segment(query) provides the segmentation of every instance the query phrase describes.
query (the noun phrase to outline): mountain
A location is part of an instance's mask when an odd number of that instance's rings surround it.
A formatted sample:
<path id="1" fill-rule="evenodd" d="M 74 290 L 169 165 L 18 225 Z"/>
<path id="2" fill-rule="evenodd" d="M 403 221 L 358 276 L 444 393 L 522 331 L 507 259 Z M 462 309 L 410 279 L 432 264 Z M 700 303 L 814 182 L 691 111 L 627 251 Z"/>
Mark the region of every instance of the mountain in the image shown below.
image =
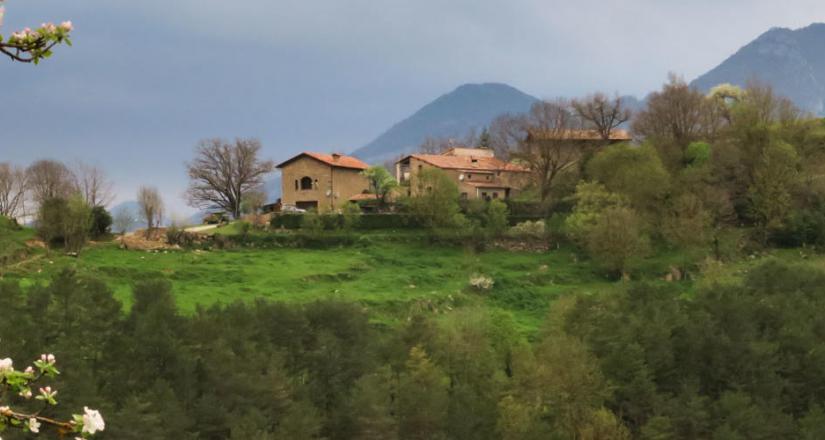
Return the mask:
<path id="1" fill-rule="evenodd" d="M 504 113 L 525 113 L 537 99 L 506 84 L 494 83 L 483 84 L 465 84 L 429 103 L 409 117 L 397 123 L 370 143 L 355 151 L 353 155 L 369 163 L 379 163 L 396 158 L 402 154 L 413 152 L 428 137 L 464 137 L 472 130 L 479 131 L 486 126 L 496 117 Z"/>
<path id="2" fill-rule="evenodd" d="M 825 23 L 817 23 L 801 29 L 773 28 L 739 50 L 720 65 L 693 81 L 691 85 L 701 90 L 706 91 L 721 83 L 728 83 L 744 86 L 748 81 L 755 80 L 771 85 L 775 92 L 790 99 L 803 109 L 821 115 L 825 115 L 825 53 L 822 49 L 825 45 Z"/>

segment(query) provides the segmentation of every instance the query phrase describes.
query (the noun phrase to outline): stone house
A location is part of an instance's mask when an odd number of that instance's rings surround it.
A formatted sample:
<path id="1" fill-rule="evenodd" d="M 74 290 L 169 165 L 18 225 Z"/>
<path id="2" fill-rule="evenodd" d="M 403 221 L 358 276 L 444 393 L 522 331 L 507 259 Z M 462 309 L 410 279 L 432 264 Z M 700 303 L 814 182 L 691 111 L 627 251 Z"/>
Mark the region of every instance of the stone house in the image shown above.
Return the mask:
<path id="1" fill-rule="evenodd" d="M 367 164 L 356 158 L 339 154 L 327 154 L 308 152 L 303 152 L 277 165 L 282 175 L 281 183 L 282 189 L 281 203 L 303 209 L 313 209 L 320 213 L 333 212 L 339 209 L 354 197 L 369 192 L 369 184 L 368 179 L 361 175 L 362 171 L 368 168 Z"/>
<path id="2" fill-rule="evenodd" d="M 432 168 L 437 168 L 442 170 L 456 182 L 462 199 L 479 199 L 490 200 L 499 198 L 504 199 L 512 197 L 529 184 L 529 170 L 521 166 L 498 159 L 490 149 L 456 147 L 452 148 L 441 154 L 412 154 L 405 157 L 396 162 L 396 178 L 400 184 L 407 187 L 407 194 L 412 196 L 416 186 L 410 183 L 415 180 L 418 173 L 425 169 Z"/>

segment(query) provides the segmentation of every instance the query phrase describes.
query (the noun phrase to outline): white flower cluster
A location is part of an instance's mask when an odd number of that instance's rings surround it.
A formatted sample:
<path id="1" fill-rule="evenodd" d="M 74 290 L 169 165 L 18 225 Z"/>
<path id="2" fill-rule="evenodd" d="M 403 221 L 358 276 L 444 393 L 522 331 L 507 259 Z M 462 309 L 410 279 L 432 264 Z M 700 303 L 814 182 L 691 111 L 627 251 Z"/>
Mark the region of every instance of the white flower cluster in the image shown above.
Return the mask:
<path id="1" fill-rule="evenodd" d="M 5 386 L 27 399 L 32 398 L 31 385 L 42 377 L 53 377 L 59 373 L 55 367 L 56 359 L 53 354 L 42 354 L 39 359 L 34 361 L 34 367 L 30 366 L 23 371 L 15 371 L 12 359 L 8 358 L 0 359 L 0 379 L 5 379 Z M 73 421 L 65 423 L 74 427 L 75 431 L 81 435 L 74 440 L 84 440 L 89 436 L 105 429 L 105 422 L 99 411 L 84 406 L 84 413 L 80 415 L 74 415 Z M 43 423 L 54 424 L 53 420 L 42 418 L 38 414 L 26 415 L 14 411 L 8 406 L 0 406 L 0 422 L 12 420 L 22 423 L 21 427 L 31 433 L 38 434 Z M 55 399 L 58 392 L 49 386 L 39 387 L 39 394 L 35 398 L 52 405 L 58 404 Z"/>
<path id="2" fill-rule="evenodd" d="M 48 37 L 59 34 L 64 34 L 73 31 L 73 25 L 71 21 L 63 21 L 59 26 L 52 23 L 43 23 L 40 28 L 33 30 L 27 27 L 20 31 L 14 32 L 10 35 L 9 42 L 12 44 L 20 44 L 46 37 Z"/>

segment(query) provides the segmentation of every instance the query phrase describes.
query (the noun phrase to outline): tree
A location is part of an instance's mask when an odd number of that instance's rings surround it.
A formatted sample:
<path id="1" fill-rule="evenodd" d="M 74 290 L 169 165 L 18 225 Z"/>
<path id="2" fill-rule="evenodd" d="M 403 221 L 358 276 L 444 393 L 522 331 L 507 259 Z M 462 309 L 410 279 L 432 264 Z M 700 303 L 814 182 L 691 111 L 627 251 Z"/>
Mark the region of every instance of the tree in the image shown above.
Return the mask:
<path id="1" fill-rule="evenodd" d="M 599 92 L 580 100 L 573 100 L 571 104 L 577 115 L 584 121 L 593 127 L 599 134 L 602 140 L 609 141 L 612 131 L 631 119 L 632 113 L 629 109 L 625 108 L 621 99 L 617 94 L 612 99 L 603 93 Z"/>
<path id="2" fill-rule="evenodd" d="M 506 203 L 498 199 L 495 199 L 487 204 L 487 209 L 484 217 L 487 230 L 494 236 L 499 236 L 507 230 L 509 224 L 508 221 L 509 211 Z"/>
<path id="3" fill-rule="evenodd" d="M 7 163 L 0 163 L 0 216 L 16 218 L 25 214 L 25 199 L 28 188 L 28 176 L 24 169 L 11 165 L 13 164 Z"/>
<path id="4" fill-rule="evenodd" d="M 141 215 L 147 226 L 147 237 L 153 229 L 159 226 L 162 220 L 164 211 L 164 206 L 163 201 L 157 189 L 153 187 L 143 186 L 139 188 L 137 199 L 140 209 Z"/>
<path id="5" fill-rule="evenodd" d="M 114 213 L 113 222 L 114 232 L 124 234 L 131 229 L 131 228 L 136 222 L 136 215 L 130 208 L 126 207 L 122 207 Z"/>
<path id="6" fill-rule="evenodd" d="M 102 206 L 94 206 L 91 210 L 91 219 L 90 230 L 91 238 L 96 239 L 103 237 L 109 234 L 113 223 L 113 219 L 110 213 Z"/>
<path id="7" fill-rule="evenodd" d="M 440 169 L 428 168 L 418 172 L 414 184 L 413 194 L 409 201 L 410 209 L 422 225 L 429 227 L 447 227 L 455 225 L 460 215 L 460 208 L 458 203 L 459 193 L 458 187 L 448 175 Z"/>
<path id="8" fill-rule="evenodd" d="M 81 194 L 88 205 L 93 208 L 107 206 L 114 200 L 113 184 L 108 178 L 104 170 L 96 166 L 79 163 L 76 167 L 73 174 L 75 181 L 74 185 Z"/>
<path id="9" fill-rule="evenodd" d="M 392 193 L 393 190 L 399 186 L 397 181 L 384 166 L 372 166 L 361 172 L 361 174 L 367 178 L 369 182 L 371 192 L 379 197 L 380 202 L 382 206 L 386 205 L 388 195 Z"/>
<path id="10" fill-rule="evenodd" d="M 92 224 L 92 210 L 82 197 L 78 193 L 69 198 L 66 211 L 63 215 L 63 235 L 65 243 L 65 247 L 67 251 L 77 253 L 84 247 L 88 240 Z"/>
<path id="11" fill-rule="evenodd" d="M 649 141 L 659 150 L 662 160 L 671 168 L 677 167 L 682 163 L 684 150 L 690 143 L 699 140 L 712 140 L 720 126 L 722 117 L 716 100 L 707 98 L 699 91 L 690 87 L 684 80 L 672 74 L 668 83 L 663 86 L 662 90 L 652 93 L 647 100 L 647 107 L 636 115 L 632 125 L 633 132 Z"/>
<path id="12" fill-rule="evenodd" d="M 246 194 L 262 185 L 264 176 L 274 170 L 274 162 L 260 160 L 258 156 L 261 149 L 261 142 L 255 139 L 236 139 L 233 143 L 220 139 L 202 140 L 196 148 L 196 158 L 187 167 L 190 183 L 187 193 L 190 206 L 212 209 L 220 209 L 232 214 L 235 219 L 241 216 L 241 205 Z"/>
<path id="13" fill-rule="evenodd" d="M 48 199 L 59 198 L 68 199 L 70 195 L 77 190 L 73 174 L 63 163 L 53 160 L 38 160 L 27 168 L 28 182 L 32 193 L 32 197 L 35 202 L 39 204 Z"/>
<path id="14" fill-rule="evenodd" d="M 550 102 L 538 102 L 531 107 L 530 114 L 526 121 L 527 131 L 531 134 L 526 141 L 519 143 L 518 149 L 510 155 L 522 162 L 532 171 L 535 184 L 541 200 L 544 201 L 548 199 L 554 184 L 560 176 L 567 171 L 574 169 L 585 155 L 581 142 L 576 140 L 575 133 L 582 128 L 582 122 L 574 113 L 568 101 L 561 99 Z"/>
<path id="15" fill-rule="evenodd" d="M 517 150 L 528 134 L 528 128 L 527 117 L 523 115 L 502 114 L 494 119 L 489 126 L 489 143 L 498 158 L 509 158 L 511 153 Z"/>
<path id="16" fill-rule="evenodd" d="M 50 198 L 41 201 L 39 205 L 35 222 L 38 235 L 43 241 L 50 245 L 64 244 L 64 228 L 63 223 L 65 214 L 68 210 L 68 204 L 65 198 Z"/>
<path id="17" fill-rule="evenodd" d="M 448 405 L 448 396 L 447 391 L 448 379 L 438 367 L 432 363 L 427 354 L 422 347 L 416 346 L 411 349 L 406 365 L 406 370 L 399 378 L 397 407 L 400 432 L 400 438 L 416 440 L 437 439 L 444 436 L 445 421 Z"/>
<path id="18" fill-rule="evenodd" d="M 73 28 L 71 21 L 65 21 L 58 25 L 51 23 L 44 23 L 40 28 L 34 29 L 26 28 L 21 31 L 13 32 L 6 40 L 0 33 L 0 53 L 6 55 L 13 61 L 38 64 L 42 59 L 50 57 L 53 53 L 52 49 L 56 46 L 63 43 L 71 45 L 69 35 Z M 0 0 L 0 26 L 2 26 L 5 9 Z"/>
<path id="19" fill-rule="evenodd" d="M 663 165 L 656 150 L 648 145 L 636 146 L 628 144 L 616 144 L 605 148 L 593 157 L 587 164 L 587 172 L 590 177 L 604 184 L 609 191 L 621 194 L 627 197 L 633 207 L 645 213 L 657 211 L 663 198 L 667 192 L 670 184 L 670 175 Z"/>
<path id="20" fill-rule="evenodd" d="M 624 207 L 613 207 L 605 210 L 596 222 L 587 238 L 587 249 L 589 254 L 607 269 L 623 276 L 626 275 L 627 263 L 630 258 L 644 255 L 648 250 L 648 242 L 646 237 L 643 233 L 643 225 L 641 220 L 632 208 Z"/>

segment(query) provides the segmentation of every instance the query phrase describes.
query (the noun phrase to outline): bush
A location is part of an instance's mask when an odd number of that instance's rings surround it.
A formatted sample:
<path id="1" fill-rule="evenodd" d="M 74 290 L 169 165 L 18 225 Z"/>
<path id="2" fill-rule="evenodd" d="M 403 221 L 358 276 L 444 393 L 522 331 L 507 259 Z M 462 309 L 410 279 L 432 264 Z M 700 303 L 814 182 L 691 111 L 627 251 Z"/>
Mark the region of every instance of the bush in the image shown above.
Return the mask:
<path id="1" fill-rule="evenodd" d="M 544 219 L 536 221 L 525 221 L 514 226 L 508 231 L 508 235 L 518 238 L 531 238 L 538 239 L 545 238 L 547 233 Z"/>
<path id="2" fill-rule="evenodd" d="M 361 217 L 361 209 L 359 205 L 352 203 L 348 203 L 342 208 L 341 223 L 341 228 L 348 231 L 355 229 L 357 227 Z"/>
<path id="3" fill-rule="evenodd" d="M 486 212 L 484 218 L 484 225 L 488 232 L 494 236 L 498 236 L 505 232 L 508 226 L 508 209 L 507 205 L 499 200 L 494 200 L 489 202 L 486 208 Z"/>
<path id="4" fill-rule="evenodd" d="M 301 224 L 300 228 L 302 232 L 313 235 L 319 234 L 323 231 L 325 226 L 323 221 L 319 215 L 313 211 L 311 211 L 302 215 Z"/>
<path id="5" fill-rule="evenodd" d="M 273 215 L 270 221 L 271 228 L 276 229 L 299 229 L 301 226 L 302 220 L 304 216 L 303 214 L 285 214 L 281 214 Z"/>
<path id="6" fill-rule="evenodd" d="M 53 246 L 58 245 L 63 245 L 64 241 L 64 227 L 63 223 L 65 214 L 68 210 L 68 204 L 67 200 L 60 198 L 50 198 L 42 202 L 39 208 L 36 221 L 36 227 L 38 236 L 46 243 Z"/>
<path id="7" fill-rule="evenodd" d="M 183 247 L 191 247 L 195 245 L 197 241 L 197 235 L 192 233 L 187 232 L 180 228 L 174 226 L 170 226 L 166 231 L 166 239 L 168 244 L 173 245 L 177 245 Z"/>

